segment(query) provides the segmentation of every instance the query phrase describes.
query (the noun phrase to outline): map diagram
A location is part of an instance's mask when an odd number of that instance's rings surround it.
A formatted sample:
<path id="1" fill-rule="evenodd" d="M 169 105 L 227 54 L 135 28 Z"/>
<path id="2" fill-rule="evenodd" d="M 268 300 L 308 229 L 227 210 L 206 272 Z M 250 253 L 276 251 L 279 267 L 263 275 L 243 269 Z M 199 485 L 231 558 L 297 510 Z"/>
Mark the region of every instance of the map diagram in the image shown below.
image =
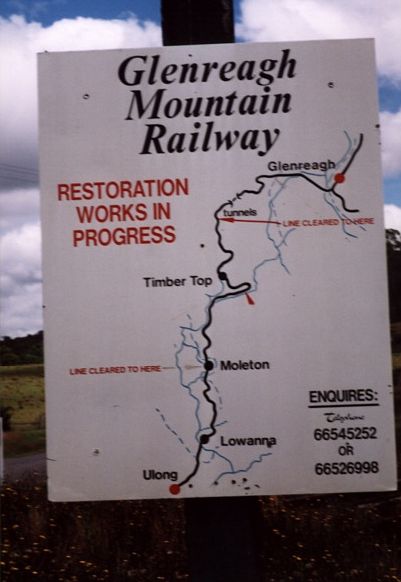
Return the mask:
<path id="1" fill-rule="evenodd" d="M 373 41 L 289 42 L 49 53 L 39 54 L 40 158 L 44 291 L 46 419 L 49 498 L 55 501 L 142 499 L 324 493 L 391 490 L 397 485 L 380 156 L 380 146 Z"/>
<path id="2" fill-rule="evenodd" d="M 225 257 L 215 269 L 220 285 L 219 291 L 213 295 L 205 294 L 206 302 L 203 322 L 194 322 L 188 313 L 188 323 L 180 327 L 181 340 L 176 349 L 175 358 L 181 388 L 194 403 L 194 434 L 192 443 L 185 442 L 160 410 L 156 409 L 165 427 L 177 440 L 180 446 L 193 460 L 193 468 L 177 482 L 170 485 L 169 490 L 172 495 L 178 495 L 185 486 L 192 488 L 203 466 L 218 465 L 210 485 L 216 488 L 222 480 L 228 478 L 238 494 L 238 488 L 245 493 L 259 490 L 261 485 L 251 480 L 253 465 L 265 462 L 273 454 L 277 442 L 275 437 L 238 437 L 230 440 L 230 445 L 249 449 L 245 461 L 238 462 L 234 455 L 230 456 L 227 445 L 219 435 L 222 428 L 230 422 L 224 413 L 224 402 L 219 390 L 216 375 L 219 363 L 213 355 L 213 345 L 211 334 L 214 316 L 221 302 L 232 301 L 245 297 L 248 304 L 254 306 L 257 301 L 259 271 L 275 261 L 291 277 L 291 273 L 286 264 L 286 254 L 301 221 L 282 221 L 280 209 L 283 197 L 290 196 L 294 188 L 299 188 L 299 184 L 313 191 L 316 196 L 321 198 L 334 218 L 315 220 L 315 224 L 324 227 L 336 226 L 340 235 L 357 239 L 371 221 L 349 218 L 360 216 L 360 210 L 349 206 L 340 189 L 363 144 L 363 134 L 353 138 L 344 131 L 347 148 L 342 158 L 335 163 L 323 163 L 324 171 L 320 169 L 279 172 L 262 174 L 256 177 L 255 189 L 244 190 L 222 204 L 214 211 L 216 242 Z M 229 233 L 230 227 L 241 223 L 260 225 L 260 243 L 252 254 L 244 253 L 244 242 L 238 239 L 238 233 Z M 249 275 L 245 281 L 234 281 L 228 273 L 230 264 L 240 260 Z M 250 362 L 244 364 L 252 369 L 269 368 L 269 362 Z M 234 370 L 237 364 L 230 362 L 225 365 Z"/>

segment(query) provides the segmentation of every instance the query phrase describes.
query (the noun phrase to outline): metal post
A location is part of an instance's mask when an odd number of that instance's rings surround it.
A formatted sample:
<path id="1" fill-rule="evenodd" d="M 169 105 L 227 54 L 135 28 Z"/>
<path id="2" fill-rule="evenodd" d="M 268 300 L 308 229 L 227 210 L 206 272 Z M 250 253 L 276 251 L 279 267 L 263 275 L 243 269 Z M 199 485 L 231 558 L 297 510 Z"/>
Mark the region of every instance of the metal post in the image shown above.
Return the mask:
<path id="1" fill-rule="evenodd" d="M 234 42 L 234 24 L 232 0 L 161 0 L 162 29 L 164 45 L 206 44 Z"/>
<path id="2" fill-rule="evenodd" d="M 262 537 L 262 514 L 256 497 L 231 498 L 211 498 L 186 500 L 185 505 L 187 536 L 191 582 L 261 582 L 263 578 L 260 560 L 260 548 Z M 163 45 L 207 44 L 234 42 L 234 24 L 232 0 L 161 0 Z"/>

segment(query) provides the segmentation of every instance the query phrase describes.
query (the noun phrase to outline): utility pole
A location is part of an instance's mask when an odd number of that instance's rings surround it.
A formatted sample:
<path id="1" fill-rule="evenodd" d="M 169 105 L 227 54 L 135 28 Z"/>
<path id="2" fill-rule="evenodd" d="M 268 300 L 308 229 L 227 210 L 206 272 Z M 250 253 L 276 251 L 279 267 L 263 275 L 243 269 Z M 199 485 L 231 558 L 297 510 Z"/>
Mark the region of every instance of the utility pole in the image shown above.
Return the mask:
<path id="1" fill-rule="evenodd" d="M 230 497 L 226 498 L 206 498 L 185 500 L 187 540 L 190 572 L 190 582 L 262 582 L 263 578 L 260 560 L 263 518 L 257 497 Z M 161 0 L 163 45 L 213 44 L 234 42 L 234 21 L 232 0 Z"/>
<path id="2" fill-rule="evenodd" d="M 161 0 L 161 6 L 163 45 L 211 44 L 218 43 L 235 43 L 234 30 L 233 5 L 231 0 Z"/>

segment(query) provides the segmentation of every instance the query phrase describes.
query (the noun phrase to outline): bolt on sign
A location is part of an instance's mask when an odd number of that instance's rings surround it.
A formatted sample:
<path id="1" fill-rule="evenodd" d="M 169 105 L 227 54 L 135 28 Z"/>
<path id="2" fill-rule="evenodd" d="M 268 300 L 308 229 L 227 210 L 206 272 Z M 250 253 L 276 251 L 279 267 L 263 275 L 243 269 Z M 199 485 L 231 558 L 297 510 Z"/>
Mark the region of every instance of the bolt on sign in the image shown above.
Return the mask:
<path id="1" fill-rule="evenodd" d="M 39 58 L 40 120 L 40 165 L 43 227 L 46 379 L 49 496 L 55 501 L 293 494 L 392 490 L 397 486 L 379 141 L 373 40 L 330 41 L 176 47 L 40 54 Z"/>

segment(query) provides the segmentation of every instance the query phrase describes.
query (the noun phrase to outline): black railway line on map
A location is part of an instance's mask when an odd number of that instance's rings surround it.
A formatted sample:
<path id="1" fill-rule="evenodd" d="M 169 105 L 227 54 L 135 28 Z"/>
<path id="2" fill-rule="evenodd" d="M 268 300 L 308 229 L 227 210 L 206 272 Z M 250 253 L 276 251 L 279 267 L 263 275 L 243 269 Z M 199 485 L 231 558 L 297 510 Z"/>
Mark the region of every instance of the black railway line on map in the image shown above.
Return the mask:
<path id="1" fill-rule="evenodd" d="M 216 402 L 208 395 L 212 388 L 209 382 L 208 377 L 214 366 L 213 360 L 208 355 L 212 342 L 207 332 L 213 321 L 212 310 L 218 302 L 244 294 L 251 290 L 252 286 L 250 282 L 244 282 L 234 286 L 230 282 L 226 272 L 222 269 L 232 261 L 235 255 L 233 251 L 224 247 L 219 227 L 221 220 L 219 215 L 227 204 L 233 206 L 233 200 L 227 200 L 214 212 L 215 224 L 215 230 L 219 247 L 221 251 L 229 256 L 220 263 L 216 270 L 219 279 L 225 282 L 231 292 L 218 294 L 211 300 L 207 308 L 207 320 L 201 332 L 206 341 L 206 346 L 202 349 L 204 360 L 204 374 L 203 381 L 205 385 L 202 395 L 212 407 L 212 415 L 208 432 L 200 435 L 195 456 L 195 464 L 193 469 L 181 482 L 177 484 L 178 488 L 190 482 L 197 473 L 200 466 L 200 459 L 203 448 L 216 433 L 217 407 Z M 360 210 L 347 208 L 344 197 L 334 190 L 338 182 L 335 178 L 331 187 L 325 188 L 303 173 L 277 173 L 273 174 L 262 174 L 256 178 L 256 182 L 262 185 L 258 191 L 250 190 L 244 190 L 235 197 L 240 200 L 245 193 L 259 195 L 264 186 L 259 180 L 266 179 L 289 177 L 293 178 L 299 177 L 304 179 L 320 190 L 326 193 L 331 193 L 341 200 L 343 210 L 350 213 L 356 213 Z M 340 174 L 335 175 L 341 177 L 341 182 L 345 179 L 345 175 L 352 164 L 363 143 L 363 134 L 360 134 L 358 143 L 348 162 Z M 263 221 L 268 223 L 281 224 L 275 221 Z"/>
<path id="2" fill-rule="evenodd" d="M 225 282 L 231 291 L 217 295 L 210 302 L 207 309 L 207 320 L 201 332 L 206 341 L 206 345 L 203 349 L 204 363 L 204 376 L 203 380 L 206 386 L 202 394 L 203 396 L 212 407 L 212 418 L 209 427 L 209 432 L 201 435 L 199 439 L 198 448 L 195 457 L 195 465 L 191 473 L 183 480 L 179 483 L 179 487 L 186 484 L 197 474 L 200 464 L 200 458 L 203 446 L 207 444 L 212 436 L 216 435 L 217 406 L 214 400 L 210 398 L 209 393 L 212 388 L 208 379 L 209 373 L 214 369 L 214 362 L 208 357 L 208 352 L 212 344 L 210 337 L 207 332 L 212 323 L 213 318 L 212 313 L 213 308 L 219 301 L 244 294 L 251 289 L 251 283 L 245 282 L 235 286 L 231 284 L 226 273 L 222 270 L 225 265 L 232 261 L 235 252 L 225 249 L 222 243 L 221 236 L 219 229 L 220 220 L 218 215 L 227 204 L 233 204 L 229 201 L 224 203 L 215 211 L 214 216 L 216 220 L 215 230 L 218 238 L 218 244 L 223 253 L 231 255 L 219 264 L 216 270 L 220 280 Z"/>

